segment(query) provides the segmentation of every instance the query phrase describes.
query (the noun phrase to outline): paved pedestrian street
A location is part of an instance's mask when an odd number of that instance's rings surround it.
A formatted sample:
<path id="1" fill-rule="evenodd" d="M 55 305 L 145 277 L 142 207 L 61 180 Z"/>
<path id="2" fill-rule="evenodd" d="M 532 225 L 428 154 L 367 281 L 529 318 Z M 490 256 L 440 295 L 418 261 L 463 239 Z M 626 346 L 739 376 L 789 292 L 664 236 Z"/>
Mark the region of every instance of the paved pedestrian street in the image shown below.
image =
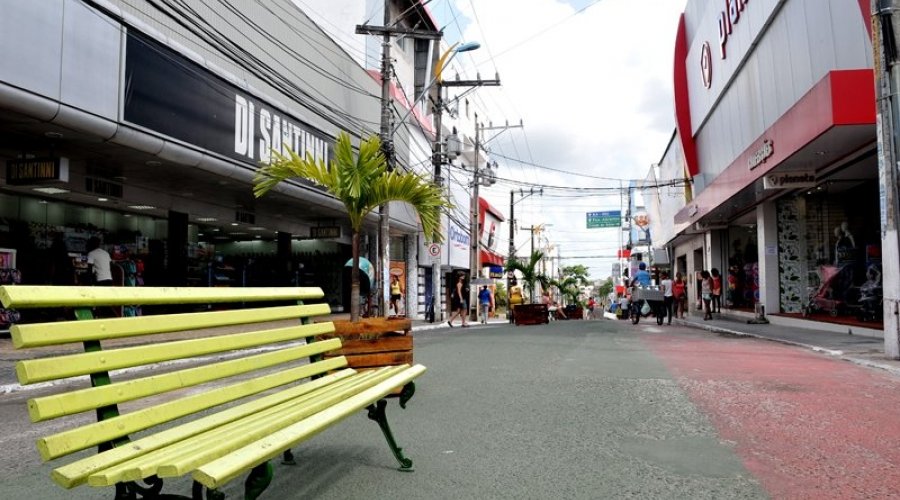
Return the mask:
<path id="1" fill-rule="evenodd" d="M 861 366 L 804 348 L 759 339 L 724 336 L 679 325 L 667 326 L 598 320 L 594 321 L 560 321 L 541 326 L 515 327 L 504 324 L 416 331 L 415 358 L 429 369 L 417 382 L 417 393 L 404 411 L 392 400 L 387 411 L 397 440 L 415 464 L 415 473 L 400 473 L 376 425 L 361 412 L 294 449 L 299 466 L 275 465 L 275 482 L 262 498 L 283 499 L 476 499 L 669 498 L 676 499 L 777 498 L 887 498 L 899 496 L 893 486 L 900 477 L 900 426 L 895 425 L 894 409 L 900 407 L 900 379 L 893 372 Z M 113 498 L 113 490 L 83 487 L 67 492 L 50 483 L 48 466 L 39 465 L 24 406 L 30 390 L 5 394 L 0 405 L 4 423 L 0 497 L 18 499 L 62 499 Z M 240 480 L 224 489 L 229 498 L 242 498 Z M 189 485 L 182 481 L 165 492 L 187 494 Z"/>

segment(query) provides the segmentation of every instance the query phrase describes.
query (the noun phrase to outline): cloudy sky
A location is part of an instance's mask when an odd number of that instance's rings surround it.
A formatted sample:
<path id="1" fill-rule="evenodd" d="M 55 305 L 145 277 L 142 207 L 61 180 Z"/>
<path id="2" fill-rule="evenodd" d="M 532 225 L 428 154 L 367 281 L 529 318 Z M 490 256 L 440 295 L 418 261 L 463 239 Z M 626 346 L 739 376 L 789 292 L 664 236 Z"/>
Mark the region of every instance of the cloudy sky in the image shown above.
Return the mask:
<path id="1" fill-rule="evenodd" d="M 508 215 L 511 189 L 517 190 L 515 211 L 519 228 L 547 224 L 547 228 L 538 246 L 550 244 L 559 247 L 563 265 L 585 264 L 594 278 L 608 277 L 619 240 L 619 229 L 586 229 L 586 212 L 620 209 L 621 198 L 617 189 L 621 182 L 645 178 L 652 165 L 660 160 L 673 131 L 672 65 L 675 30 L 686 0 L 434 0 L 427 5 L 444 29 L 447 43 L 478 41 L 483 47 L 455 58 L 462 78 L 473 78 L 476 70 L 487 80 L 499 72 L 502 88 L 482 87 L 468 96 L 478 106 L 489 110 L 486 119 L 497 124 L 524 122 L 524 129 L 510 129 L 486 145 L 500 166 L 497 185 L 482 189 L 482 195 Z M 594 191 L 548 188 L 543 195 L 522 198 L 518 189 L 529 189 L 521 183 L 578 188 L 608 188 Z M 516 238 L 519 256 L 530 252 L 529 232 L 520 230 Z M 500 247 L 504 254 L 509 241 L 500 240 Z"/>

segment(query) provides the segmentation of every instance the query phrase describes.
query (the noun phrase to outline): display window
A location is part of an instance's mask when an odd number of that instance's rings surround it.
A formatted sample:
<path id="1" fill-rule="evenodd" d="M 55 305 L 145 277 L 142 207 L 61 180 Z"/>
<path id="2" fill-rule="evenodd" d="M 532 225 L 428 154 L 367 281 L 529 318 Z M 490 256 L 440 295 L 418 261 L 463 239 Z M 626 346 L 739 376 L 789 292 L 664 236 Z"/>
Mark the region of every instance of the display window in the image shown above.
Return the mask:
<path id="1" fill-rule="evenodd" d="M 726 307 L 733 309 L 753 310 L 760 298 L 759 275 L 759 260 L 756 225 L 751 225 L 729 226 L 727 244 L 728 266 L 724 276 L 723 289 Z"/>
<path id="2" fill-rule="evenodd" d="M 881 302 L 881 254 L 879 226 L 878 185 L 872 181 L 831 182 L 793 196 L 778 200 L 779 262 L 779 280 L 781 313 L 795 313 L 824 320 L 841 319 L 878 323 L 882 321 Z"/>

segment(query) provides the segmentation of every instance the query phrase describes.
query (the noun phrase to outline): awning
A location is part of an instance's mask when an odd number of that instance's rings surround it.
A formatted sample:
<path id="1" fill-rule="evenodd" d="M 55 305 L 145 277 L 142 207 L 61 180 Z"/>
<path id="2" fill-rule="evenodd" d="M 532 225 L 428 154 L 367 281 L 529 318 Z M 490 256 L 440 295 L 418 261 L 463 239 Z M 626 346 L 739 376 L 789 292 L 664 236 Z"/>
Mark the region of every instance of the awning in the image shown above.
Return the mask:
<path id="1" fill-rule="evenodd" d="M 504 257 L 500 255 L 485 249 L 480 249 L 480 261 L 483 268 L 490 265 L 503 266 L 504 264 Z"/>

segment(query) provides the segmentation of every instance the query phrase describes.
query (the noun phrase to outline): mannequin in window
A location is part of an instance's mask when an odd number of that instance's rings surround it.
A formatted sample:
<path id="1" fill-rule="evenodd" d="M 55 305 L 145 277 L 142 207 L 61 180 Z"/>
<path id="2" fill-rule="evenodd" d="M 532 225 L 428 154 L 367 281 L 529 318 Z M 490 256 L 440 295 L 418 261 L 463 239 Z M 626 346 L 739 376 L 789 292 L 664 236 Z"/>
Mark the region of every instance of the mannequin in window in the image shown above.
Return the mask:
<path id="1" fill-rule="evenodd" d="M 842 224 L 834 229 L 835 242 L 835 266 L 842 266 L 853 262 L 853 255 L 855 247 L 855 241 L 849 231 L 847 222 L 843 222 Z"/>

